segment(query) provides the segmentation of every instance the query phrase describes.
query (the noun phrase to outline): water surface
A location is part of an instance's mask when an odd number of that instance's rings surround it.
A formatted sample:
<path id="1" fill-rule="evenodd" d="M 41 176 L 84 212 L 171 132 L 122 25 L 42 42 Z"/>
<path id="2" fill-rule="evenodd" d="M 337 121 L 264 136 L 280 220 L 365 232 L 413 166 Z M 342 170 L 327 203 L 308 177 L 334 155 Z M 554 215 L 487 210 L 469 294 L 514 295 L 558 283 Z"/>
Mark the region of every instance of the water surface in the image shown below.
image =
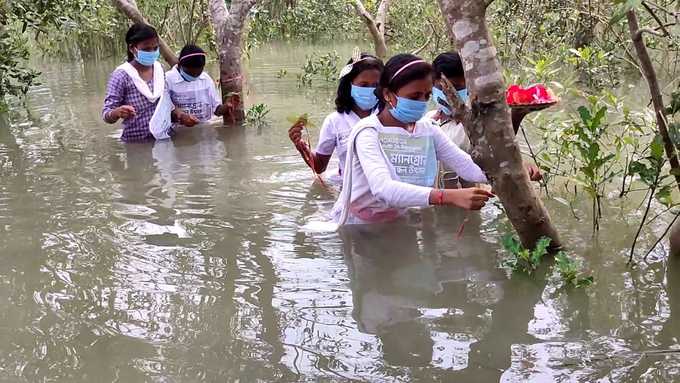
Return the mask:
<path id="1" fill-rule="evenodd" d="M 15 104 L 0 126 L 0 382 L 195 382 L 254 381 L 489 382 L 493 381 L 656 382 L 680 381 L 680 260 L 667 260 L 662 246 L 653 253 L 650 262 L 631 269 L 624 265 L 635 226 L 619 208 L 633 202 L 610 199 L 599 240 L 591 237 L 587 201 L 576 205 L 577 221 L 569 208 L 545 198 L 565 242 L 596 277 L 596 285 L 582 291 L 564 290 L 547 266 L 533 278 L 514 276 L 511 280 L 498 265 L 503 257 L 498 241 L 510 228 L 497 203 L 470 217 L 461 240 L 455 234 L 467 215 L 452 209 L 416 211 L 400 224 L 330 233 L 302 228 L 322 218 L 330 209 L 337 193 L 315 182 L 287 138 L 285 116 L 309 111 L 318 123 L 332 109 L 334 85 L 316 81 L 314 88 L 297 88 L 295 73 L 315 47 L 271 45 L 254 51 L 248 64 L 248 104 L 265 103 L 271 109 L 269 125 L 235 130 L 212 125 L 184 131 L 174 141 L 125 145 L 118 140 L 120 126 L 104 124 L 99 117 L 108 75 L 117 61 L 80 64 L 42 63 L 43 84 L 32 89 L 25 105 Z M 645 233 L 641 248 L 648 248 L 655 238 Z M 663 231 L 664 222 L 655 222 L 653 230 Z M 339 47 L 341 54 L 348 55 L 352 47 Z M 289 74 L 280 79 L 276 73 L 285 68 Z"/>

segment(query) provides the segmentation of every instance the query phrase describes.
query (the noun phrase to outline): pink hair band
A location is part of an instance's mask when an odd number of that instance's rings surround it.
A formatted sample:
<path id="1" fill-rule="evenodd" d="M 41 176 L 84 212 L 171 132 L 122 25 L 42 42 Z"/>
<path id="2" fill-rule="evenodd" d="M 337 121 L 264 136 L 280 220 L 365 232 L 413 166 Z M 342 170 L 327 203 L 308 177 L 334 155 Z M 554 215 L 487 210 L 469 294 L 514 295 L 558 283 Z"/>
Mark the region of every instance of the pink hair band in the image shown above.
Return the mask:
<path id="1" fill-rule="evenodd" d="M 406 69 L 414 65 L 421 63 L 428 63 L 424 60 L 415 60 L 403 66 L 402 68 L 398 70 L 390 80 L 391 83 L 399 74 L 400 74 Z"/>
<path id="2" fill-rule="evenodd" d="M 179 62 L 181 62 L 186 59 L 192 57 L 198 56 L 202 56 L 206 57 L 206 53 L 202 53 L 198 52 L 200 53 L 194 53 L 186 55 L 179 59 Z"/>

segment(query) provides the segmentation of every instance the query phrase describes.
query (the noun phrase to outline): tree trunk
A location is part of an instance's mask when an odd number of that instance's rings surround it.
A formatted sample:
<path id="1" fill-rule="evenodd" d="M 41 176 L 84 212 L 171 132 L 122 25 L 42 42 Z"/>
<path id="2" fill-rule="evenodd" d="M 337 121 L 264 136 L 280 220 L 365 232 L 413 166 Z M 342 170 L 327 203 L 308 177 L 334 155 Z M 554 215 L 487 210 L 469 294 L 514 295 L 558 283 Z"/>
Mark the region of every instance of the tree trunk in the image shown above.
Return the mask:
<path id="1" fill-rule="evenodd" d="M 363 19 L 366 24 L 373 39 L 375 52 L 376 56 L 382 59 L 387 58 L 387 47 L 385 37 L 386 25 L 390 2 L 390 0 L 382 0 L 379 5 L 375 18 L 367 11 L 361 0 L 355 0 L 354 4 L 358 14 Z"/>
<path id="2" fill-rule="evenodd" d="M 113 0 L 113 5 L 122 13 L 135 23 L 149 24 L 137 7 L 136 0 Z M 166 61 L 171 66 L 178 64 L 178 58 L 163 39 L 159 37 L 160 48 L 161 54 Z"/>
<path id="3" fill-rule="evenodd" d="M 466 83 L 471 95 L 471 109 L 467 112 L 464 121 L 465 129 L 473 145 L 472 157 L 486 173 L 521 241 L 528 248 L 533 248 L 541 237 L 548 237 L 552 239 L 552 247 L 560 247 L 559 237 L 547 211 L 532 186 L 524 166 L 520 150 L 516 142 L 509 108 L 506 102 L 506 86 L 503 79 L 502 72 L 491 37 L 486 25 L 486 8 L 490 1 L 472 0 L 463 1 L 451 0 L 438 0 L 448 25 L 456 39 L 458 50 L 464 64 Z"/>
<path id="4" fill-rule="evenodd" d="M 630 34 L 640 62 L 640 67 L 648 84 L 653 105 L 656 117 L 658 131 L 663 141 L 667 157 L 679 188 L 680 190 L 680 164 L 674 144 L 669 134 L 663 98 L 658 81 L 655 69 L 648 53 L 643 37 L 644 30 L 640 30 L 635 10 L 630 10 L 627 14 Z"/>
<path id="5" fill-rule="evenodd" d="M 245 21 L 250 10 L 257 0 L 232 0 L 230 8 L 227 8 L 224 0 L 210 0 L 210 7 L 211 19 L 216 37 L 220 63 L 220 80 L 223 102 L 226 107 L 224 118 L 225 124 L 235 124 L 244 120 L 245 116 L 243 98 L 243 75 L 241 63 L 241 45 Z"/>

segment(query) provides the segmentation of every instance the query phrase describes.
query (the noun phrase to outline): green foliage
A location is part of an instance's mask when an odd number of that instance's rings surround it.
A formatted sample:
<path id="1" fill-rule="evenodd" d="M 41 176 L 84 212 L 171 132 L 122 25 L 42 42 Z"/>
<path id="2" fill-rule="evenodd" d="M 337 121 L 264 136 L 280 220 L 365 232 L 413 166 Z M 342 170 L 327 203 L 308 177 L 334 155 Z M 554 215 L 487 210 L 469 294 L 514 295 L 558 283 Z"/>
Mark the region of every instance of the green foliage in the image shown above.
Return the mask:
<path id="1" fill-rule="evenodd" d="M 259 126 L 263 125 L 267 123 L 267 116 L 269 115 L 270 111 L 266 104 L 261 103 L 252 106 L 247 110 L 246 115 L 246 121 L 250 124 L 254 125 Z"/>
<path id="2" fill-rule="evenodd" d="M 428 59 L 434 59 L 438 54 L 450 49 L 450 44 L 441 12 L 436 1 L 416 0 L 409 1 L 392 1 L 389 11 L 386 36 L 387 44 L 391 52 L 413 52 L 424 47 L 419 55 Z M 367 32 L 363 35 L 367 38 Z"/>
<path id="3" fill-rule="evenodd" d="M 619 5 L 613 17 L 609 20 L 609 24 L 615 24 L 621 20 L 626 17 L 626 13 L 632 9 L 634 9 L 640 6 L 642 1 L 640 0 L 613 0 L 613 3 Z"/>
<path id="4" fill-rule="evenodd" d="M 548 249 L 551 243 L 551 239 L 547 238 L 541 238 L 538 242 L 533 250 L 529 250 L 524 247 L 517 238 L 511 235 L 508 235 L 502 238 L 502 245 L 508 254 L 507 258 L 503 261 L 503 266 L 515 272 L 524 273 L 530 275 L 537 270 L 543 260 L 548 253 Z M 580 271 L 580 264 L 571 258 L 564 252 L 559 252 L 555 258 L 555 268 L 566 285 L 578 288 L 586 287 L 592 284 L 595 279 L 591 276 L 585 276 Z"/>
<path id="5" fill-rule="evenodd" d="M 364 32 L 364 27 L 350 3 L 344 0 L 319 1 L 315 0 L 298 0 L 293 2 L 285 1 L 272 1 L 256 8 L 253 12 L 253 18 L 250 24 L 249 38 L 262 42 L 274 40 L 297 40 L 314 41 L 338 38 L 344 40 L 351 39 L 358 35 L 359 31 Z"/>
<path id="6" fill-rule="evenodd" d="M 585 276 L 580 271 L 580 264 L 571 258 L 564 252 L 559 252 L 555 257 L 555 266 L 564 283 L 568 286 L 578 288 L 589 287 L 594 281 L 594 276 Z"/>
<path id="7" fill-rule="evenodd" d="M 302 73 L 297 74 L 298 86 L 311 86 L 315 78 L 316 79 L 320 79 L 328 83 L 333 83 L 337 81 L 338 73 L 339 73 L 338 68 L 340 57 L 336 50 L 323 54 L 314 54 L 306 56 L 306 61 L 302 68 Z"/>
<path id="8" fill-rule="evenodd" d="M 7 108 L 6 103 L 6 96 L 20 96 L 26 93 L 31 85 L 35 83 L 39 73 L 25 66 L 25 64 L 29 57 L 26 41 L 22 38 L 20 34 L 0 27 L 0 112 L 5 112 Z"/>
<path id="9" fill-rule="evenodd" d="M 507 258 L 503 261 L 503 266 L 508 268 L 515 272 L 520 272 L 528 274 L 532 274 L 540 265 L 542 260 L 548 253 L 548 249 L 552 240 L 548 238 L 541 238 L 536 245 L 536 248 L 532 250 L 525 249 L 518 239 L 510 234 L 502 238 L 503 248 L 509 253 Z"/>
<path id="10" fill-rule="evenodd" d="M 593 208 L 593 231 L 599 230 L 599 220 L 601 216 L 601 200 L 604 195 L 606 184 L 612 180 L 617 173 L 613 165 L 616 155 L 607 148 L 606 134 L 608 127 L 606 122 L 607 106 L 600 104 L 598 99 L 592 97 L 590 107 L 582 106 L 577 109 L 579 118 L 566 133 L 567 140 L 565 144 L 568 152 L 576 162 L 578 172 L 572 179 L 583 188 L 592 200 Z"/>
<path id="11" fill-rule="evenodd" d="M 567 62 L 573 65 L 579 72 L 581 81 L 593 89 L 607 87 L 613 88 L 619 84 L 619 73 L 615 70 L 616 66 L 613 61 L 612 53 L 593 47 L 588 46 L 580 48 L 568 50 L 571 55 L 567 57 Z"/>
<path id="12" fill-rule="evenodd" d="M 655 198 L 662 204 L 667 207 L 674 206 L 671 191 L 675 187 L 671 173 L 663 174 L 663 167 L 666 162 L 664 147 L 661 136 L 656 135 L 649 146 L 648 155 L 632 162 L 631 163 L 628 170 L 630 176 L 637 176 L 642 183 L 647 186 L 650 190 L 655 191 Z"/>

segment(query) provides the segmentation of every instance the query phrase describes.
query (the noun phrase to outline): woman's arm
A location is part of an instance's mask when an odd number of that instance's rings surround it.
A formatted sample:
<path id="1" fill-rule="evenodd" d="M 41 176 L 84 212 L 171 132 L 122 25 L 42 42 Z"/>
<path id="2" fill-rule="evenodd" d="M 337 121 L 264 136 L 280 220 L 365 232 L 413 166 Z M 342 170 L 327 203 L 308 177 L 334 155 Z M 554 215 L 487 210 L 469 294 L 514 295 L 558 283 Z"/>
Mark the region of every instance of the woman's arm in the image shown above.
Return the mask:
<path id="1" fill-rule="evenodd" d="M 482 169 L 472 160 L 471 156 L 457 146 L 445 135 L 441 129 L 432 128 L 436 151 L 438 159 L 444 163 L 448 167 L 454 170 L 460 177 L 469 182 L 489 183 Z"/>
<path id="2" fill-rule="evenodd" d="M 136 113 L 134 107 L 123 104 L 125 99 L 125 75 L 123 71 L 119 71 L 117 70 L 112 73 L 107 86 L 107 91 L 102 112 L 102 119 L 106 122 L 112 124 L 116 122 L 120 119 L 126 119 L 135 116 Z"/>
<path id="3" fill-rule="evenodd" d="M 304 123 L 298 122 L 289 129 L 289 137 L 307 164 L 318 174 L 324 173 L 327 168 L 336 145 L 336 139 L 335 130 L 331 119 L 329 115 L 325 120 L 322 126 L 319 142 L 316 152 L 313 152 L 307 143 L 302 139 L 302 132 L 304 128 Z"/>
<path id="4" fill-rule="evenodd" d="M 419 186 L 393 180 L 387 163 L 382 153 L 377 131 L 370 129 L 366 129 L 356 137 L 356 153 L 363 171 L 366 176 L 372 194 L 392 207 L 396 208 L 423 207 L 431 205 L 440 205 L 455 206 L 470 210 L 478 210 L 482 208 L 493 194 L 479 188 L 474 188 L 451 190 L 442 190 Z"/>

